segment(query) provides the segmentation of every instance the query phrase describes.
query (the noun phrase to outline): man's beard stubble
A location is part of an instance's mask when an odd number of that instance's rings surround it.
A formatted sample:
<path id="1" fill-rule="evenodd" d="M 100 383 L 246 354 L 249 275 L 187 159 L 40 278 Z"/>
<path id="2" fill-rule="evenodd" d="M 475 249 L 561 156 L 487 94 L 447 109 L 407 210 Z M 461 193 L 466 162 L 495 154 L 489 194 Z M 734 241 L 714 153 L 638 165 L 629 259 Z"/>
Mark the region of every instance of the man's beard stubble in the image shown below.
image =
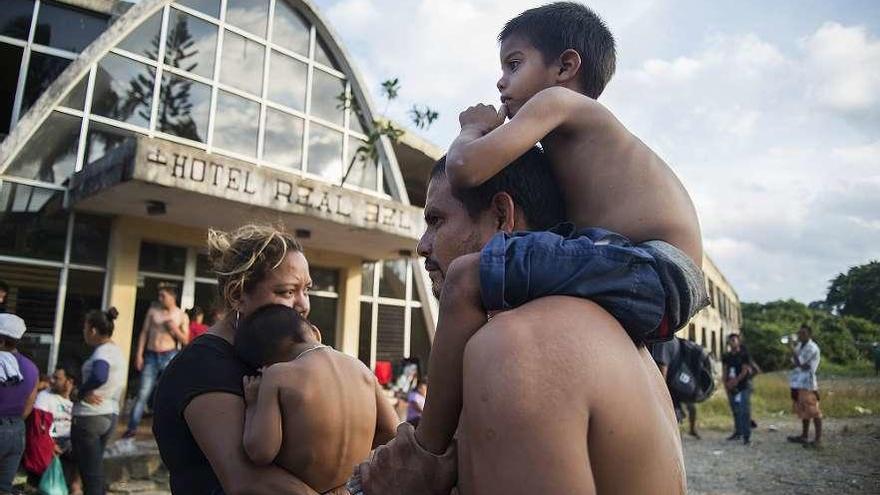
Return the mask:
<path id="1" fill-rule="evenodd" d="M 450 262 L 456 258 L 468 254 L 480 252 L 489 239 L 484 240 L 481 237 L 480 232 L 476 230 L 472 230 L 470 234 L 459 244 L 460 250 Z M 441 269 L 442 279 L 436 283 L 432 282 L 432 291 L 437 299 L 440 300 L 442 293 L 442 288 L 445 282 L 447 266 L 446 269 Z M 430 262 L 439 268 L 441 266 L 432 259 Z"/>

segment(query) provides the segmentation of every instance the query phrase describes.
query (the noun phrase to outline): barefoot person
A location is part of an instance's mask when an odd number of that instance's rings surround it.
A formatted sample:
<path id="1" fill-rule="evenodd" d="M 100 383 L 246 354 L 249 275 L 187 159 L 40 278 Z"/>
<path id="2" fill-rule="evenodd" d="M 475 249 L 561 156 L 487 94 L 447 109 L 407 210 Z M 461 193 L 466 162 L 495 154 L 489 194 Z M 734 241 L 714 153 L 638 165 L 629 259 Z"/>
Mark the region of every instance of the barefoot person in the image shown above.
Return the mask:
<path id="1" fill-rule="evenodd" d="M 405 454 L 383 455 L 384 446 L 373 453 L 373 462 L 359 465 L 360 487 L 354 479 L 351 488 L 370 494 L 436 493 L 446 495 L 457 477 L 459 494 L 630 493 L 685 493 L 684 467 L 678 430 L 669 395 L 659 371 L 645 347 L 636 345 L 613 317 L 588 299 L 555 296 L 541 298 L 492 317 L 469 342 L 463 357 L 463 408 L 457 436 L 457 461 L 454 447 L 439 457 L 419 447 L 408 424 L 398 428 L 398 437 L 407 448 Z M 418 246 L 438 297 L 448 290 L 446 278 L 452 260 L 479 251 L 496 233 L 547 228 L 562 220 L 564 208 L 555 181 L 540 151 L 534 148 L 480 187 L 452 192 L 443 159 L 434 166 L 429 184 L 425 212 L 427 229 Z M 427 489 L 407 491 L 405 485 L 416 485 Z"/>
<path id="2" fill-rule="evenodd" d="M 178 495 L 223 493 L 228 494 L 315 495 L 315 491 L 288 471 L 273 465 L 258 466 L 247 457 L 242 444 L 245 416 L 245 405 L 242 386 L 243 377 L 254 374 L 254 370 L 236 356 L 234 349 L 235 330 L 240 321 L 262 306 L 273 304 L 285 305 L 306 316 L 310 308 L 308 293 L 311 282 L 308 265 L 298 242 L 288 233 L 269 226 L 246 225 L 230 233 L 211 231 L 209 235 L 209 253 L 218 276 L 218 287 L 226 306 L 227 317 L 213 325 L 207 332 L 185 348 L 167 368 L 158 385 L 153 429 L 164 465 L 169 469 L 171 491 Z"/>
<path id="3" fill-rule="evenodd" d="M 142 418 L 146 406 L 153 392 L 157 379 L 177 353 L 180 346 L 186 345 L 189 341 L 189 320 L 185 312 L 176 305 L 177 289 L 173 284 L 160 283 L 158 287 L 158 305 L 150 308 L 146 314 L 138 341 L 135 358 L 135 367 L 141 374 L 140 386 L 135 404 L 132 410 L 125 437 L 133 437 Z"/>
<path id="4" fill-rule="evenodd" d="M 243 444 L 248 457 L 257 465 L 275 464 L 286 469 L 313 488 L 323 492 L 339 487 L 348 479 L 354 466 L 368 455 L 370 450 L 390 440 L 400 419 L 384 395 L 375 375 L 360 361 L 321 344 L 319 332 L 293 309 L 282 305 L 269 305 L 259 309 L 243 321 L 236 334 L 235 349 L 241 358 L 255 368 L 264 368 L 261 377 L 244 377 L 244 392 L 247 405 Z"/>

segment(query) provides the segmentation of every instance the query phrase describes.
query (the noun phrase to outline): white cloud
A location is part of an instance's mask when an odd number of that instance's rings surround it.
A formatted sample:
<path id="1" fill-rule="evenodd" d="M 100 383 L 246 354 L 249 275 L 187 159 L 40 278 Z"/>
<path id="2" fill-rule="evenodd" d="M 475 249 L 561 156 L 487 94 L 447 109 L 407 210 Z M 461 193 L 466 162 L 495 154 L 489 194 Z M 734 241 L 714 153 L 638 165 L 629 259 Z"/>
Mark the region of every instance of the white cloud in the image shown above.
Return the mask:
<path id="1" fill-rule="evenodd" d="M 812 35 L 804 39 L 803 44 L 806 51 L 808 68 L 818 77 L 809 89 L 818 100 L 832 109 L 850 113 L 877 112 L 880 105 L 880 40 L 870 35 L 864 26 L 843 26 L 837 23 L 830 22 L 823 25 Z"/>

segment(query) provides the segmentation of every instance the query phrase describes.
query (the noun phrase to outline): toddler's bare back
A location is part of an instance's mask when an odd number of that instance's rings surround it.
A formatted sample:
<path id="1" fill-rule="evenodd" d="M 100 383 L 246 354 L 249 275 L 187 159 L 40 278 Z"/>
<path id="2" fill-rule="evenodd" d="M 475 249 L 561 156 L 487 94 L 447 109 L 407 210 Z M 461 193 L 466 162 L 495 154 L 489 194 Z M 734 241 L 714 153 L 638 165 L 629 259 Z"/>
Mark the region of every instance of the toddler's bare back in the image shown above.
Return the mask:
<path id="1" fill-rule="evenodd" d="M 377 413 L 375 379 L 369 369 L 358 360 L 329 348 L 321 348 L 292 361 L 275 365 L 281 368 L 281 384 L 279 394 L 282 418 L 282 444 L 275 463 L 286 469 L 317 491 L 323 492 L 344 484 L 350 475 L 355 465 L 367 457 L 371 449 L 376 431 Z"/>

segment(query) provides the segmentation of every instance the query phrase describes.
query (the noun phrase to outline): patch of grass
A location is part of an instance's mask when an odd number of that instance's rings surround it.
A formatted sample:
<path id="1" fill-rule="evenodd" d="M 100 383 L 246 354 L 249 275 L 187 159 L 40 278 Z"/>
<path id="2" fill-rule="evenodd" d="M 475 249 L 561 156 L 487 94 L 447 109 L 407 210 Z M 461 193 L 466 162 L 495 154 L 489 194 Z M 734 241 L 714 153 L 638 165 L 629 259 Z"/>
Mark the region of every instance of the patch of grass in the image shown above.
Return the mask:
<path id="1" fill-rule="evenodd" d="M 854 376 L 842 373 L 834 376 L 820 376 L 819 384 L 821 401 L 820 406 L 825 417 L 837 418 L 861 416 L 867 414 L 880 416 L 880 379 L 870 376 Z M 776 372 L 759 375 L 755 378 L 751 404 L 753 417 L 760 422 L 765 422 L 774 418 L 793 418 L 791 399 L 787 372 Z M 727 396 L 722 386 L 709 400 L 697 405 L 700 428 L 719 429 L 732 429 L 733 422 Z M 860 412 L 856 407 L 870 411 L 870 413 Z M 848 369 L 854 373 L 858 370 Z"/>

